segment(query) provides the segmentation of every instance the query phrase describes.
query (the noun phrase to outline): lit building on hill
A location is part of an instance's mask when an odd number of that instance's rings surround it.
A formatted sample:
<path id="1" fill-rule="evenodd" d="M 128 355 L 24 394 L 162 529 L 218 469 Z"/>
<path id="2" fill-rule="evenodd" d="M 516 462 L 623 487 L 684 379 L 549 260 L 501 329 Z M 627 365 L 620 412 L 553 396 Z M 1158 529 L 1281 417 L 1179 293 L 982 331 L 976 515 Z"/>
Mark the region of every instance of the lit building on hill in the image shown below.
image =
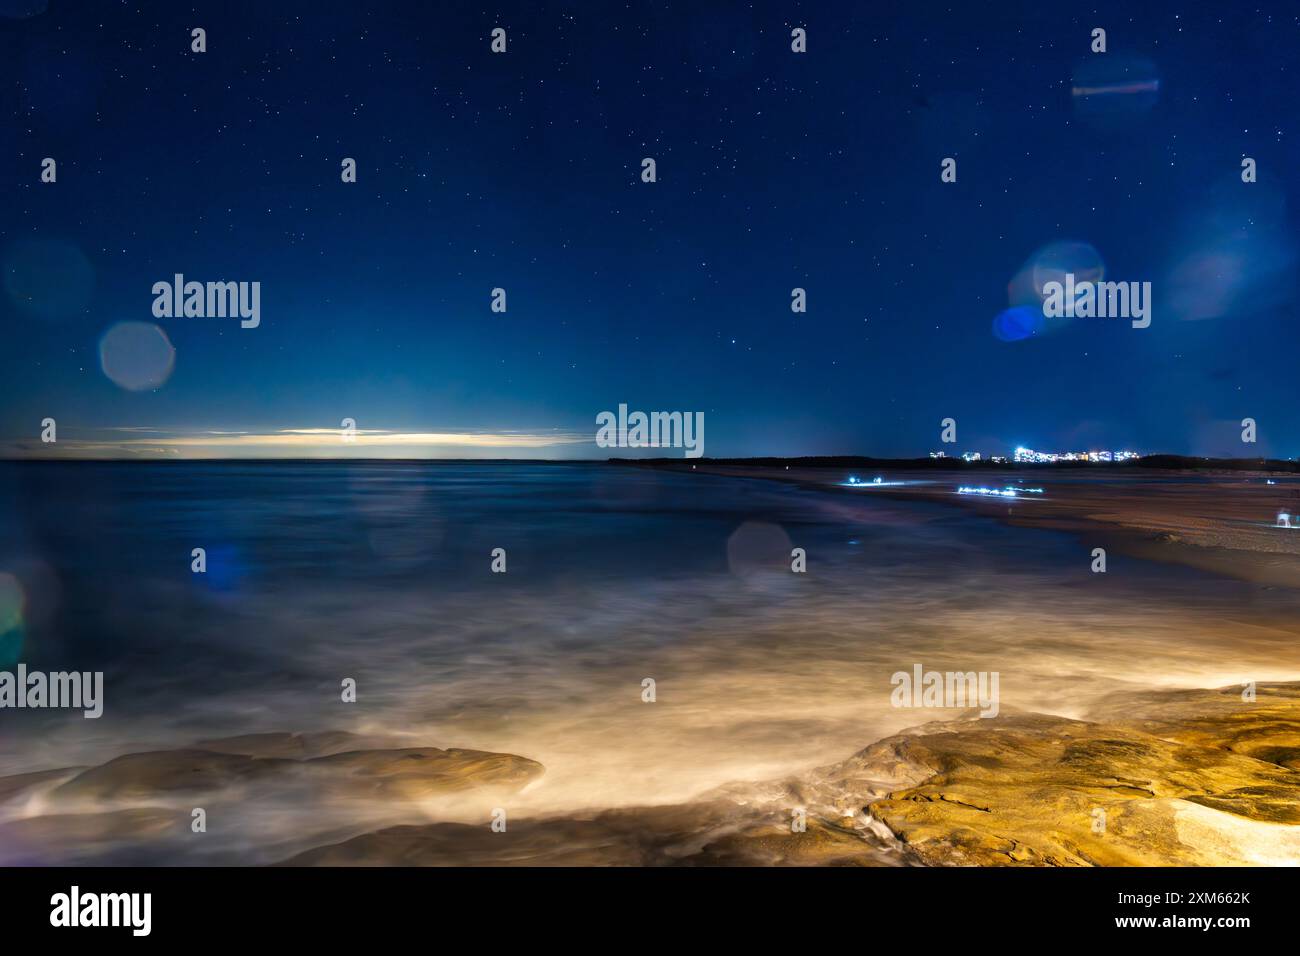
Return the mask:
<path id="1" fill-rule="evenodd" d="M 1080 461 L 1081 462 L 1119 462 L 1138 459 L 1140 454 L 1130 451 L 1098 451 L 1055 453 L 1041 452 L 1021 446 L 1016 448 L 1014 454 L 1014 461 L 1022 463 L 1051 463 Z"/>

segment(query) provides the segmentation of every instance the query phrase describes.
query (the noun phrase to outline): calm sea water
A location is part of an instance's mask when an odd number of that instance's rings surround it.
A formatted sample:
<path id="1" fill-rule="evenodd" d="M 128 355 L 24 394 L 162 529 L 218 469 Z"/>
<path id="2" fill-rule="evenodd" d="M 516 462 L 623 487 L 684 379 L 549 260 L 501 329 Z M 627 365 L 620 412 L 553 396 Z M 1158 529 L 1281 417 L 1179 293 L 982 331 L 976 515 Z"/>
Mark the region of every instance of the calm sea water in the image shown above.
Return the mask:
<path id="1" fill-rule="evenodd" d="M 2 666 L 105 671 L 105 714 L 97 721 L 64 711 L 0 711 L 0 775 L 104 761 L 123 752 L 179 746 L 223 734 L 337 729 L 397 735 L 413 743 L 514 752 L 543 762 L 548 774 L 524 802 L 537 811 L 681 800 L 733 779 L 758 779 L 845 757 L 887 733 L 946 714 L 893 709 L 889 675 L 913 667 L 999 671 L 1003 705 L 1078 716 L 1102 693 L 1138 686 L 1200 686 L 1293 677 L 1300 668 L 1293 594 L 1113 556 L 1106 576 L 1089 573 L 1088 544 L 1070 535 L 1011 528 L 956 508 L 826 492 L 768 482 L 667 473 L 599 464 L 328 463 L 0 464 L 0 581 L 4 581 Z M 808 573 L 790 573 L 791 548 L 807 550 Z M 207 573 L 191 573 L 192 548 L 206 549 Z M 341 702 L 340 682 L 357 680 L 357 703 Z M 494 548 L 506 549 L 507 573 L 490 571 Z M 641 702 L 641 681 L 657 681 L 657 702 Z"/>

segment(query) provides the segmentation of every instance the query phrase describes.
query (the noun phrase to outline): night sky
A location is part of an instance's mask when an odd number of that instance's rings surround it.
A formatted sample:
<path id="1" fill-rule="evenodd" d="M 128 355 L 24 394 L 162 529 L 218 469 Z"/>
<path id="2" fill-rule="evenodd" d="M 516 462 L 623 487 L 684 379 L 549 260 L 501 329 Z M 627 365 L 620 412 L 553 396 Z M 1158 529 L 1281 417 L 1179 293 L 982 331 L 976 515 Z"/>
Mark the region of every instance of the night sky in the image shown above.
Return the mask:
<path id="1" fill-rule="evenodd" d="M 77 3 L 0 0 L 0 268 L 0 451 L 7 455 L 399 454 L 404 456 L 607 457 L 593 442 L 597 413 L 618 408 L 705 412 L 705 455 L 923 454 L 939 445 L 940 419 L 956 418 L 959 450 L 1130 448 L 1146 452 L 1292 457 L 1299 454 L 1294 185 L 1300 162 L 1300 8 L 1294 4 L 1122 3 L 553 3 Z M 1016 277 L 1057 255 L 1085 267 L 1092 248 L 1112 280 L 1152 282 L 1151 328 L 1106 319 L 1029 320 Z M 228 318 L 153 318 L 151 286 L 178 273 L 189 279 L 261 282 L 261 326 L 251 330 Z M 174 371 L 159 387 L 128 391 L 101 369 L 100 338 L 118 322 L 157 322 L 176 349 Z M 335 431 L 346 416 L 361 428 L 445 436 L 423 445 L 341 447 Z M 58 448 L 39 443 L 43 418 L 58 421 Z M 1240 443 L 1242 418 L 1258 420 L 1258 445 Z M 807 28 L 808 53 L 791 52 L 791 28 Z M 791 288 L 807 289 L 808 312 L 791 312 Z M 340 182 L 342 158 L 357 159 L 357 183 Z M 191 53 L 191 28 L 207 30 L 207 53 Z M 957 183 L 940 182 L 943 158 L 958 160 Z M 1092 28 L 1107 30 L 1107 53 L 1090 52 Z M 490 311 L 492 288 L 507 290 L 508 312 Z M 641 182 L 642 157 L 656 159 L 658 182 Z M 1242 156 L 1257 160 L 1258 182 L 1242 182 Z M 489 33 L 507 30 L 507 53 L 492 54 Z M 42 158 L 57 160 L 57 182 L 41 183 Z"/>

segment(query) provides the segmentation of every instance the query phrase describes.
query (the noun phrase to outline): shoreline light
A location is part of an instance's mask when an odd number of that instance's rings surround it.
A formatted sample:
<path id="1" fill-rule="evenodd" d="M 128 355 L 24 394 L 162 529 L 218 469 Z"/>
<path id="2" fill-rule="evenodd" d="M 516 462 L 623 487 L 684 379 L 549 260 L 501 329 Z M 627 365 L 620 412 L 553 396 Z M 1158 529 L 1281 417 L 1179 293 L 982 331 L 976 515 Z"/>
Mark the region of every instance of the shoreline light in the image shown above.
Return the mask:
<path id="1" fill-rule="evenodd" d="M 983 487 L 961 486 L 957 490 L 957 494 L 1010 498 L 1016 498 L 1022 494 L 1043 494 L 1043 488 L 1020 488 L 1008 487 L 1001 489 Z"/>
<path id="2" fill-rule="evenodd" d="M 878 476 L 869 481 L 865 481 L 859 478 L 855 475 L 850 475 L 846 481 L 838 483 L 843 487 L 864 488 L 870 488 L 900 486 L 907 484 L 907 482 L 901 481 L 885 481 L 882 477 Z"/>

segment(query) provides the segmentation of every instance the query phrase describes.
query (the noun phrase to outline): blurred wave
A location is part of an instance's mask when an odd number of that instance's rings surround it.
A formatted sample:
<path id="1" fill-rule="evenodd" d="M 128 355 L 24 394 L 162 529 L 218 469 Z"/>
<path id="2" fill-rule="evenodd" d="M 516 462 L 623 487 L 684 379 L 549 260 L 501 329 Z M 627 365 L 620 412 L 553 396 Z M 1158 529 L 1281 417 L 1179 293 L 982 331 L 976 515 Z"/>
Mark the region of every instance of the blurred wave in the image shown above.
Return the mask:
<path id="1" fill-rule="evenodd" d="M 1103 694 L 1129 687 L 1203 686 L 1295 676 L 1295 597 L 1176 568 L 1139 566 L 1098 583 L 1071 536 L 1008 527 L 941 506 L 853 498 L 777 484 L 598 465 L 372 463 L 96 464 L 0 464 L 0 573 L 9 605 L 23 595 L 24 659 L 33 667 L 107 671 L 105 716 L 92 722 L 57 711 L 6 711 L 0 731 L 0 775 L 103 762 L 121 753 L 184 746 L 202 738 L 255 732 L 343 730 L 424 745 L 508 752 L 542 762 L 547 774 L 511 802 L 520 813 L 675 802 L 732 780 L 765 778 L 844 757 L 886 734 L 950 713 L 892 709 L 890 675 L 911 667 L 1000 671 L 1003 705 L 1075 717 Z M 271 831 L 295 826 L 291 807 L 269 799 L 247 812 L 264 816 Z M 193 547 L 207 547 L 208 575 L 190 573 Z M 807 550 L 808 573 L 790 573 L 790 548 Z M 507 549 L 508 573 L 492 574 L 490 551 Z M 339 701 L 343 677 L 357 680 L 357 703 Z M 641 702 L 641 680 L 656 680 L 657 702 Z M 461 810 L 446 802 L 425 811 L 451 819 Z"/>

